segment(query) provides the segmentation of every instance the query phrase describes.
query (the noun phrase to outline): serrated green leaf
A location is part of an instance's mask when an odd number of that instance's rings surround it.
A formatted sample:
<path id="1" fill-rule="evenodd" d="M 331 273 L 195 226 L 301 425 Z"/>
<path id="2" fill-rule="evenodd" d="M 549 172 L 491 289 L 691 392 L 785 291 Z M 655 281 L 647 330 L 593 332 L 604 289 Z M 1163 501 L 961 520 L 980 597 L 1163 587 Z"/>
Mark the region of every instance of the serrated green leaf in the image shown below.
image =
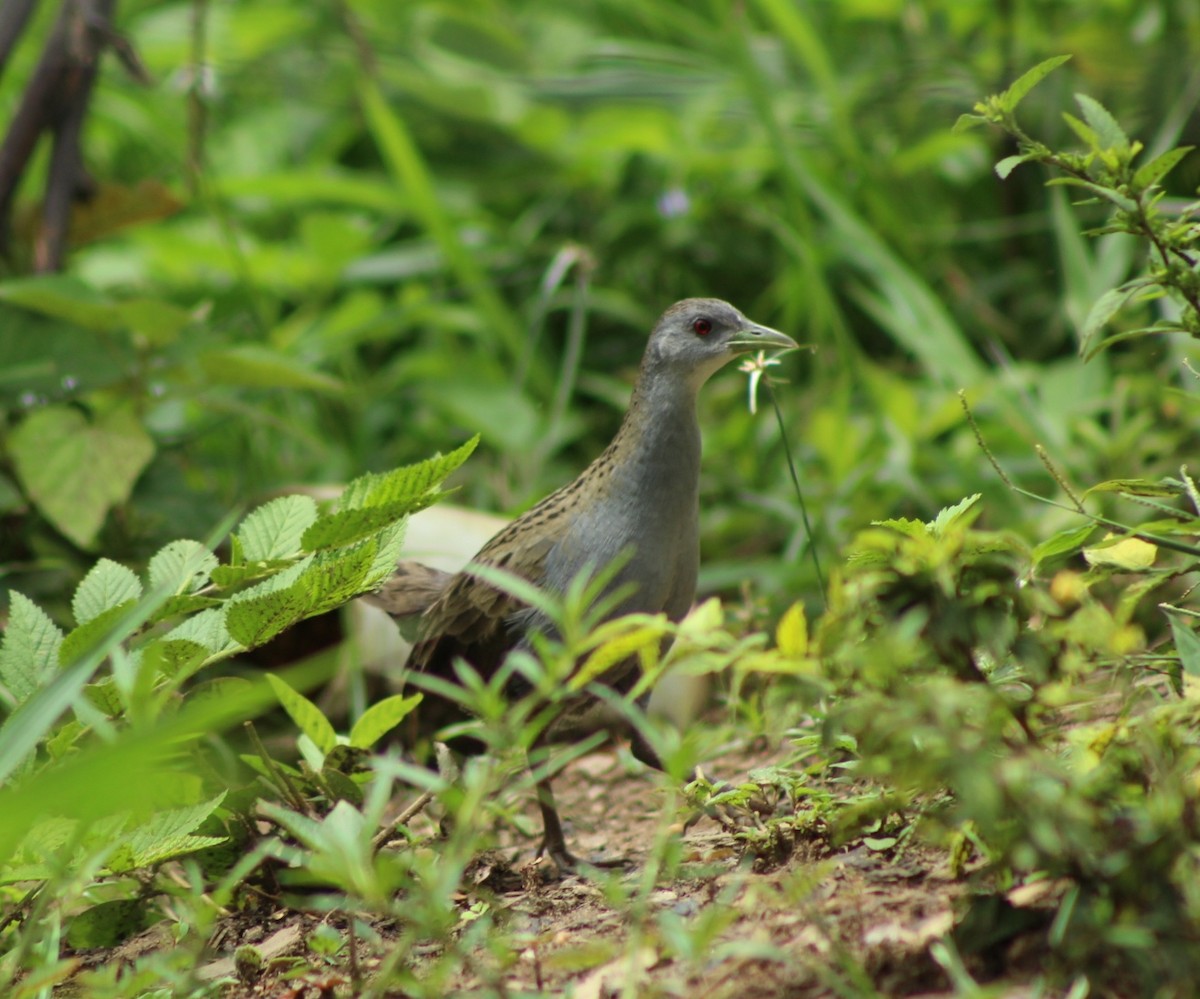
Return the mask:
<path id="1" fill-rule="evenodd" d="M 154 622 L 159 622 L 173 618 L 195 613 L 201 610 L 221 606 L 223 601 L 214 597 L 208 597 L 195 594 L 185 594 L 167 598 L 155 612 L 150 620 Z"/>
<path id="2" fill-rule="evenodd" d="M 83 625 L 110 609 L 142 597 L 141 583 L 134 572 L 122 564 L 102 557 L 87 574 L 76 589 L 72 601 L 72 612 L 78 625 Z"/>
<path id="3" fill-rule="evenodd" d="M 959 133 L 967 131 L 988 123 L 988 119 L 982 115 L 965 113 L 959 116 L 951 130 L 955 133 Z"/>
<path id="4" fill-rule="evenodd" d="M 407 527 L 407 520 L 383 529 L 375 538 L 377 549 L 373 560 L 365 575 L 363 582 L 364 592 L 376 589 L 380 584 L 391 576 L 403 550 Z"/>
<path id="5" fill-rule="evenodd" d="M 397 695 L 390 696 L 377 703 L 363 713 L 351 730 L 349 740 L 351 746 L 366 749 L 371 747 L 384 735 L 393 729 L 421 702 L 423 695 L 419 693 L 408 697 Z"/>
<path id="6" fill-rule="evenodd" d="M 114 718 L 122 714 L 125 709 L 119 690 L 114 680 L 110 677 L 106 677 L 84 687 L 82 693 L 89 703 L 96 709 L 109 718 Z"/>
<path id="7" fill-rule="evenodd" d="M 317 553 L 310 567 L 298 578 L 297 585 L 305 593 L 311 614 L 324 613 L 371 589 L 373 584 L 368 575 L 375 561 L 378 545 L 377 540 L 369 539 L 352 547 Z"/>
<path id="8" fill-rule="evenodd" d="M 1000 96 L 1002 105 L 1007 111 L 1012 112 L 1032 89 L 1052 71 L 1070 59 L 1071 55 L 1061 55 L 1045 60 L 1024 73 Z"/>
<path id="9" fill-rule="evenodd" d="M 23 703 L 58 670 L 63 634 L 44 611 L 20 592 L 10 591 L 9 617 L 0 645 L 0 678 L 18 703 Z"/>
<path id="10" fill-rule="evenodd" d="M 222 804 L 225 796 L 224 791 L 210 800 L 186 807 L 159 812 L 148 821 L 129 831 L 123 839 L 125 866 L 117 867 L 110 862 L 109 869 L 115 871 L 136 869 L 225 842 L 227 837 L 197 836 L 191 834 Z"/>
<path id="11" fill-rule="evenodd" d="M 277 498 L 252 511 L 239 526 L 237 534 L 245 561 L 250 563 L 295 557 L 301 550 L 301 539 L 308 528 L 318 517 L 317 503 L 311 497 L 303 495 L 290 495 Z"/>
<path id="12" fill-rule="evenodd" d="M 150 642 L 140 650 L 142 668 L 151 670 L 154 675 L 160 675 L 179 682 L 191 676 L 203 666 L 209 655 L 209 649 L 197 642 L 184 639 L 170 639 L 163 637 Z"/>
<path id="13" fill-rule="evenodd" d="M 965 498 L 958 503 L 942 509 L 928 525 L 934 537 L 942 537 L 952 527 L 966 527 L 976 518 L 981 511 L 974 508 L 981 498 L 981 494 L 974 494 Z"/>
<path id="14" fill-rule="evenodd" d="M 1136 172 L 1133 179 L 1133 186 L 1140 190 L 1145 190 L 1155 185 L 1196 147 L 1190 146 L 1185 146 L 1170 150 L 1141 166 Z"/>
<path id="15" fill-rule="evenodd" d="M 136 600 L 130 599 L 121 604 L 109 608 L 67 633 L 59 649 L 60 664 L 65 667 L 81 658 L 104 639 L 135 604 Z"/>
<path id="16" fill-rule="evenodd" d="M 462 446 L 445 455 L 439 454 L 430 459 L 380 474 L 369 473 L 354 480 L 347 486 L 341 498 L 340 509 L 347 510 L 368 507 L 386 507 L 424 498 L 436 491 L 442 481 L 466 460 L 478 445 L 480 435 L 475 435 Z"/>
<path id="17" fill-rule="evenodd" d="M 223 589 L 231 589 L 256 580 L 265 580 L 296 564 L 293 558 L 265 560 L 231 565 L 219 565 L 212 570 L 210 577 L 213 583 Z M 230 540 L 237 540 L 235 535 Z"/>
<path id="18" fill-rule="evenodd" d="M 1093 98 L 1085 94 L 1079 93 L 1075 97 L 1084 114 L 1085 120 L 1098 137 L 1101 149 L 1129 150 L 1129 140 L 1117 121 L 1107 109 Z"/>
<path id="19" fill-rule="evenodd" d="M 167 544 L 151 558 L 148 567 L 148 577 L 151 588 L 162 589 L 173 594 L 190 594 L 208 583 L 211 573 L 219 564 L 217 557 L 200 543 L 190 539 L 180 539 Z"/>
<path id="20" fill-rule="evenodd" d="M 923 522 L 907 518 L 893 518 L 885 520 L 872 521 L 870 526 L 894 530 L 911 538 L 923 538 L 929 536 L 929 527 Z"/>
<path id="21" fill-rule="evenodd" d="M 214 657 L 220 658 L 241 650 L 242 646 L 233 639 L 225 625 L 225 608 L 218 608 L 199 612 L 182 622 L 163 636 L 163 640 L 184 640 L 194 642 L 207 649 L 210 659 Z"/>
<path id="22" fill-rule="evenodd" d="M 92 547 L 110 509 L 127 500 L 136 480 L 154 454 L 154 444 L 135 417 L 124 408 L 96 416 L 92 423 L 76 408 L 65 406 L 47 406 L 31 413 L 9 434 L 9 448 L 18 476 L 29 496 L 54 527 L 78 546 L 86 549 Z"/>
<path id="23" fill-rule="evenodd" d="M 283 589 L 229 602 L 225 611 L 225 626 L 232 638 L 247 649 L 256 648 L 310 614 L 310 603 L 303 589 L 293 585 Z"/>
<path id="24" fill-rule="evenodd" d="M 317 706 L 274 674 L 266 673 L 266 679 L 274 691 L 281 705 L 303 733 L 308 736 L 323 754 L 328 753 L 337 743 L 336 732 Z"/>
<path id="25" fill-rule="evenodd" d="M 305 550 L 314 551 L 350 545 L 374 534 L 412 512 L 431 504 L 434 498 L 426 494 L 427 497 L 381 506 L 349 509 L 322 516 L 304 532 L 302 543 Z"/>

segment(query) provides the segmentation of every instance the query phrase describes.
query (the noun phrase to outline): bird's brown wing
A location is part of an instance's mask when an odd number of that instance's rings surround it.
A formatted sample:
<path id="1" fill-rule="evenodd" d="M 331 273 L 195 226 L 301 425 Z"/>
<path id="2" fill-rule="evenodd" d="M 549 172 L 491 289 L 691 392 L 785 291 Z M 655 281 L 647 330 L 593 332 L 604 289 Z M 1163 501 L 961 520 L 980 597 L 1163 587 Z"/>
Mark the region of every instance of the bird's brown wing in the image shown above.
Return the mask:
<path id="1" fill-rule="evenodd" d="M 424 614 L 440 597 L 454 578 L 455 574 L 427 566 L 417 561 L 403 560 L 396 564 L 394 571 L 378 591 L 363 596 L 363 600 L 382 609 L 394 618 L 400 619 Z"/>
<path id="2" fill-rule="evenodd" d="M 420 623 L 420 638 L 408 658 L 408 667 L 452 679 L 454 660 L 461 657 L 485 678 L 492 675 L 521 636 L 510 630 L 511 618 L 525 607 L 524 602 L 467 571 L 455 575 L 438 598 L 425 612 Z M 552 536 L 530 537 L 528 531 L 517 531 L 518 521 L 499 534 L 480 551 L 473 561 L 504 570 L 536 584 L 542 580 L 545 561 L 554 544 Z"/>

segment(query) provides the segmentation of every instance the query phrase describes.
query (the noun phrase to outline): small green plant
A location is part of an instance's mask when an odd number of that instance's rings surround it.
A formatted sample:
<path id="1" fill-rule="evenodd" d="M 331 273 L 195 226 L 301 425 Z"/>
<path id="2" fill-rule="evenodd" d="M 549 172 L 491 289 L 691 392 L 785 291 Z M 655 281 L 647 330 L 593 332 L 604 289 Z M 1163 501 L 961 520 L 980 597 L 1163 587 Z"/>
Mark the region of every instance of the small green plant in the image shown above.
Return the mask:
<path id="1" fill-rule="evenodd" d="M 1197 218 L 1198 202 L 1169 213 L 1163 210 L 1163 179 L 1194 149 L 1189 145 L 1166 150 L 1139 166 L 1136 162 L 1144 149 L 1143 143 L 1130 139 L 1110 112 L 1087 94 L 1076 95 L 1084 120 L 1064 111 L 1063 118 L 1086 147 L 1083 152 L 1057 151 L 1029 135 L 1017 121 L 1016 108 L 1034 87 L 1070 57 L 1060 55 L 1031 68 L 1005 91 L 975 104 L 974 113 L 959 117 L 959 130 L 986 124 L 997 125 L 1016 140 L 1019 152 L 1000 161 L 994 169 L 1004 179 L 1021 163 L 1039 163 L 1063 175 L 1049 180 L 1049 185 L 1067 185 L 1091 196 L 1086 203 L 1108 204 L 1111 214 L 1103 226 L 1090 230 L 1092 234 L 1125 233 L 1144 241 L 1149 251 L 1144 272 L 1104 294 L 1093 306 L 1082 328 L 1080 349 L 1086 358 L 1120 341 L 1151 334 L 1185 333 L 1200 339 L 1200 225 Z M 1166 315 L 1149 326 L 1139 326 L 1096 341 L 1099 332 L 1130 302 L 1142 303 L 1172 295 L 1184 303 L 1178 318 Z"/>

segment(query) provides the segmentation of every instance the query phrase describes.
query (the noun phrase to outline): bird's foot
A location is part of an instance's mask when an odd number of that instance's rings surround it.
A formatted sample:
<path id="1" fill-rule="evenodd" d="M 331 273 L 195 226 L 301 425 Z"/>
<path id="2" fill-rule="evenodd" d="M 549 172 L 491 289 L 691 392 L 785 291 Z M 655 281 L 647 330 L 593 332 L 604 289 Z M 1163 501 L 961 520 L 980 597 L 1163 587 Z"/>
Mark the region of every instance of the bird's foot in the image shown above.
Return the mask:
<path id="1" fill-rule="evenodd" d="M 548 858 L 557 870 L 560 877 L 585 874 L 589 868 L 605 870 L 629 867 L 628 858 L 608 858 L 581 860 L 569 851 L 564 842 L 553 842 L 550 837 L 544 837 L 536 855 L 537 859 Z"/>

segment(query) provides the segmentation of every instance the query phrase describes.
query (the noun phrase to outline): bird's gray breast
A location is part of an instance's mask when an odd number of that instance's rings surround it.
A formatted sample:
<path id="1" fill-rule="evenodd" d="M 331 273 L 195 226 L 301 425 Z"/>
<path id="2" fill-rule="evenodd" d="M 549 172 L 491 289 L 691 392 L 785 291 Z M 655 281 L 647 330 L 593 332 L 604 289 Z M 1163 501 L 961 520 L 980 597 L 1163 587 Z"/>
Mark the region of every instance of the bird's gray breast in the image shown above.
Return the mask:
<path id="1" fill-rule="evenodd" d="M 606 592 L 623 584 L 632 584 L 635 590 L 614 613 L 665 611 L 673 620 L 683 616 L 694 596 L 699 559 L 697 473 L 694 467 L 645 469 L 632 468 L 593 496 L 593 502 L 574 511 L 570 525 L 546 560 L 546 585 L 551 591 L 562 592 L 581 571 L 596 572 L 618 559 L 623 560 Z"/>

